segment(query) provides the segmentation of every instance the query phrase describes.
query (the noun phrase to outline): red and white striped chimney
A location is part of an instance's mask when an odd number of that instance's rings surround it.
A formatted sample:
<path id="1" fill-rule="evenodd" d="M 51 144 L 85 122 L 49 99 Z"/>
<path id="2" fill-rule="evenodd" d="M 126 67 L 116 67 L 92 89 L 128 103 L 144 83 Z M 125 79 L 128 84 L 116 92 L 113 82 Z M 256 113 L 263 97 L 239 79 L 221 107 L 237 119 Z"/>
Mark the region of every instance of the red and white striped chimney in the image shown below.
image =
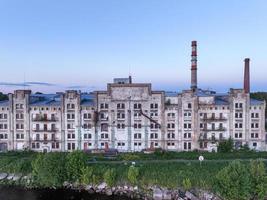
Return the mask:
<path id="1" fill-rule="evenodd" d="M 245 93 L 250 93 L 250 60 L 249 58 L 245 58 L 244 63 L 245 61 L 244 72 L 244 88 L 243 88 Z"/>
<path id="2" fill-rule="evenodd" d="M 197 41 L 192 41 L 191 47 L 192 46 L 191 63 L 191 88 L 194 92 L 197 88 Z"/>

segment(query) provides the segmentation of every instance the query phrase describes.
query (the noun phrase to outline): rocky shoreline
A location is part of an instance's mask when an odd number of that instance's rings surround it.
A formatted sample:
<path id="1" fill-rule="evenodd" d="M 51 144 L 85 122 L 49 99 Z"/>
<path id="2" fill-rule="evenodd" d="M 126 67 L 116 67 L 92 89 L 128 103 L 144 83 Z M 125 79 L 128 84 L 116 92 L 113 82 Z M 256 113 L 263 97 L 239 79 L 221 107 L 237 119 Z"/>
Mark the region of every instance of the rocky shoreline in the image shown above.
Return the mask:
<path id="1" fill-rule="evenodd" d="M 194 189 L 189 191 L 185 191 L 180 188 L 174 189 L 170 189 L 162 187 L 156 186 L 150 186 L 146 188 L 141 188 L 137 186 L 132 186 L 126 185 L 110 187 L 104 182 L 100 184 L 96 185 L 82 185 L 65 182 L 63 185 L 63 188 L 81 191 L 86 191 L 90 194 L 103 194 L 109 196 L 115 195 L 118 196 L 126 196 L 132 199 L 155 200 L 221 200 L 219 197 L 208 191 L 203 190 L 199 189 Z M 31 176 L 23 176 L 22 174 L 6 173 L 0 173 L 0 183 L 3 185 L 19 185 L 23 187 L 30 188 L 39 188 L 31 185 Z"/>

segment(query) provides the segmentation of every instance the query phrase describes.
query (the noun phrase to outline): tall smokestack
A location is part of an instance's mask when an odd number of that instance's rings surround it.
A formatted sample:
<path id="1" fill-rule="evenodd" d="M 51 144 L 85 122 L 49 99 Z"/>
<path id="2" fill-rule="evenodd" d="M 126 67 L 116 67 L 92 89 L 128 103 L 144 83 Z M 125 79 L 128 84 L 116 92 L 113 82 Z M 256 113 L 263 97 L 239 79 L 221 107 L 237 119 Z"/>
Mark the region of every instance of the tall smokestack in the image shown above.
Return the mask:
<path id="1" fill-rule="evenodd" d="M 192 46 L 191 63 L 191 88 L 194 92 L 197 88 L 197 41 L 192 41 L 191 47 Z"/>
<path id="2" fill-rule="evenodd" d="M 244 63 L 245 61 L 244 72 L 244 88 L 243 88 L 245 92 L 246 93 L 250 93 L 250 60 L 249 58 L 245 58 Z"/>

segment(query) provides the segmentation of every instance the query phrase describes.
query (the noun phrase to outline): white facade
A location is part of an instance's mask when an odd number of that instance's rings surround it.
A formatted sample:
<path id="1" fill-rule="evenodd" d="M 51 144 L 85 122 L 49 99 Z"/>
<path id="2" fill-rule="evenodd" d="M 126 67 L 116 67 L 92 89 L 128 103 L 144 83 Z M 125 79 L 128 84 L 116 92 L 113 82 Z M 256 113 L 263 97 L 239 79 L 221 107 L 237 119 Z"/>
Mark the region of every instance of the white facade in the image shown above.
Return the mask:
<path id="1" fill-rule="evenodd" d="M 13 94 L 9 94 L 9 100 L 0 102 L 0 150 L 15 150 L 30 149 L 36 151 L 65 151 L 110 148 L 125 152 L 139 151 L 150 148 L 160 148 L 175 151 L 191 151 L 195 149 L 209 151 L 216 150 L 218 142 L 232 137 L 236 147 L 246 144 L 251 148 L 261 151 L 266 151 L 265 134 L 265 102 L 252 99 L 241 89 L 231 89 L 227 94 L 217 94 L 213 92 L 200 90 L 186 90 L 180 93 L 172 93 L 161 91 L 153 91 L 150 84 L 131 83 L 130 79 L 116 79 L 114 83 L 108 84 L 106 91 L 97 91 L 87 94 L 76 91 L 68 91 L 56 94 L 33 94 L 28 90 L 16 90 Z"/>

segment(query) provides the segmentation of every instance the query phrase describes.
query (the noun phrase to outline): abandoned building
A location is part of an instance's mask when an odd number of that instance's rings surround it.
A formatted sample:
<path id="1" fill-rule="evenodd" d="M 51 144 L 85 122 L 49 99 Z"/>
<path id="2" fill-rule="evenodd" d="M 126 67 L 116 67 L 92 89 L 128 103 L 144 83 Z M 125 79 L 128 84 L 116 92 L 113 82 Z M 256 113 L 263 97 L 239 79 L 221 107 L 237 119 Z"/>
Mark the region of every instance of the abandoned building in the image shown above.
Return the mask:
<path id="1" fill-rule="evenodd" d="M 160 148 L 175 151 L 191 151 L 195 149 L 209 151 L 216 151 L 218 142 L 232 137 L 236 148 L 246 144 L 252 149 L 266 151 L 265 136 L 265 102 L 250 98 L 250 86 L 249 59 L 245 58 L 244 81 L 244 87 L 240 89 L 230 89 L 227 93 L 221 94 L 211 91 L 198 88 L 197 81 L 197 42 L 192 40 L 191 73 L 191 88 L 180 93 L 160 91 L 153 91 L 150 83 L 134 83 L 131 76 L 127 78 L 116 78 L 113 83 L 107 84 L 107 91 L 95 91 L 91 93 L 83 93 L 73 90 L 69 90 L 63 93 L 49 94 L 32 94 L 30 90 L 15 90 L 13 94 L 8 94 L 9 100 L 0 101 L 0 150 L 18 150 L 29 149 L 41 152 L 83 150 L 112 148 L 124 152 L 140 151 L 144 149 Z"/>

